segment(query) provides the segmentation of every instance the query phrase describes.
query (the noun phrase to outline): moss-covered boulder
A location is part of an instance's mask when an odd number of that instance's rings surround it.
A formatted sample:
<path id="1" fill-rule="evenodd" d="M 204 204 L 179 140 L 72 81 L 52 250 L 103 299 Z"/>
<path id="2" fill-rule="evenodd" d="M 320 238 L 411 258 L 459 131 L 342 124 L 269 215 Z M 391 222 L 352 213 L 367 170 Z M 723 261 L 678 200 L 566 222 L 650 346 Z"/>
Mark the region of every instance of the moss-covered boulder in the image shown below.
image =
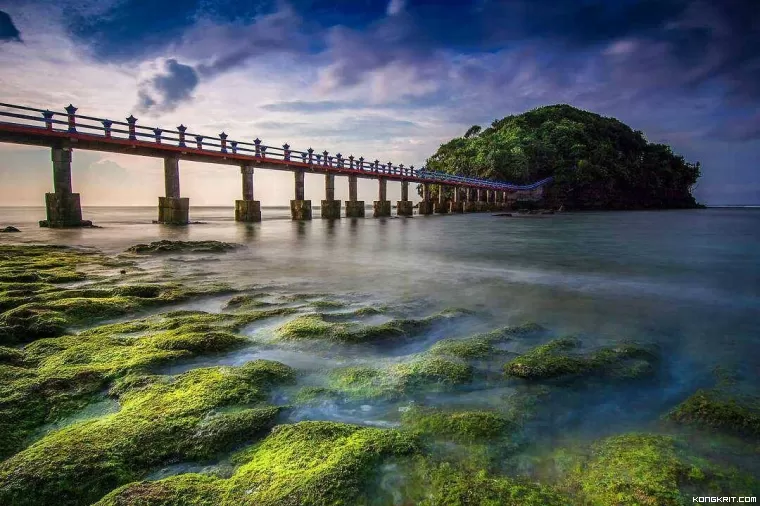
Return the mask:
<path id="1" fill-rule="evenodd" d="M 420 390 L 448 390 L 471 382 L 473 378 L 473 368 L 464 363 L 439 357 L 421 355 L 406 362 L 391 365 L 384 368 L 358 367 L 339 368 L 330 373 L 329 386 L 349 400 L 368 399 L 396 399 L 413 393 Z"/>
<path id="2" fill-rule="evenodd" d="M 719 390 L 699 390 L 667 414 L 668 419 L 679 423 L 692 425 L 707 429 L 713 429 L 731 434 L 750 437 L 756 439 L 760 438 L 760 402 L 756 399 L 745 399 L 732 396 L 730 392 Z"/>
<path id="3" fill-rule="evenodd" d="M 276 329 L 276 336 L 282 340 L 299 340 L 314 339 L 338 343 L 362 343 L 375 342 L 396 339 L 409 336 L 424 329 L 445 316 L 439 315 L 417 320 L 413 319 L 402 319 L 394 320 L 378 325 L 365 325 L 353 322 L 345 322 L 335 321 L 327 315 L 317 313 L 300 316 Z"/>
<path id="4" fill-rule="evenodd" d="M 650 349 L 632 344 L 605 347 L 585 353 L 580 352 L 580 340 L 573 338 L 559 338 L 534 348 L 507 363 L 504 368 L 508 376 L 532 380 L 598 375 L 610 378 L 629 379 L 651 376 L 655 371 L 655 367 L 658 361 L 658 355 Z"/>
<path id="5" fill-rule="evenodd" d="M 214 240 L 198 241 L 164 240 L 152 242 L 148 244 L 138 244 L 128 248 L 126 252 L 141 254 L 181 253 L 209 253 L 224 252 L 240 248 L 241 244 L 228 243 Z"/>
<path id="6" fill-rule="evenodd" d="M 127 375 L 144 374 L 153 366 L 202 354 L 223 351 L 247 344 L 247 339 L 235 333 L 238 328 L 261 314 L 234 315 L 214 314 L 187 311 L 170 313 L 128 322 L 100 326 L 78 334 L 38 340 L 22 349 L 10 349 L 7 360 L 0 361 L 0 432 L 5 435 L 0 440 L 0 458 L 19 450 L 35 429 L 76 411 L 95 398 L 113 381 Z"/>
<path id="7" fill-rule="evenodd" d="M 224 367 L 197 369 L 183 374 L 173 379 L 163 378 L 151 381 L 139 388 L 125 389 L 120 396 L 121 410 L 114 414 L 76 424 L 52 433 L 0 464 L 0 503 L 19 505 L 57 504 L 61 505 L 90 504 L 118 486 L 140 479 L 157 466 L 184 460 L 205 460 L 242 442 L 253 439 L 274 424 L 279 408 L 265 405 L 271 385 L 294 381 L 294 371 L 281 363 L 259 360 L 237 368 Z"/>
<path id="8" fill-rule="evenodd" d="M 512 420 L 502 414 L 492 411 L 450 411 L 437 409 L 413 407 L 402 414 L 402 423 L 404 427 L 434 439 L 443 439 L 466 443 L 481 443 L 496 440 L 509 435 L 516 425 Z"/>
<path id="9" fill-rule="evenodd" d="M 588 504 L 595 506 L 606 506 L 610 504 L 679 506 L 690 503 L 693 496 L 753 495 L 758 489 L 758 481 L 733 469 L 720 467 L 703 459 L 690 455 L 685 445 L 672 437 L 648 434 L 627 434 L 608 438 L 594 444 L 589 459 L 572 472 L 570 482 Z"/>
<path id="10" fill-rule="evenodd" d="M 328 422 L 302 422 L 297 424 L 277 426 L 261 444 L 243 452 L 236 459 L 241 465 L 230 479 L 220 479 L 191 475 L 183 475 L 156 482 L 146 482 L 130 485 L 114 492 L 99 502 L 98 506 L 129 504 L 142 504 L 149 506 L 168 504 L 286 506 L 315 505 L 339 505 L 350 506 L 367 503 L 367 487 L 378 467 L 385 459 L 411 454 L 417 450 L 416 438 L 402 432 Z M 167 502 L 177 498 L 177 503 Z"/>

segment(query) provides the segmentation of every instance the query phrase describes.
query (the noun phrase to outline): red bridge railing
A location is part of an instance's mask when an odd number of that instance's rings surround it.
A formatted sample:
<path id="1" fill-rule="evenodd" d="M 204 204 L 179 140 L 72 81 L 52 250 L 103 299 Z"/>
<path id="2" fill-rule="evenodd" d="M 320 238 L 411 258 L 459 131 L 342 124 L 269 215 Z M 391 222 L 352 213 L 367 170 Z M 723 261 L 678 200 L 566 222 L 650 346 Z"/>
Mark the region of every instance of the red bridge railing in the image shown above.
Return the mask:
<path id="1" fill-rule="evenodd" d="M 350 169 L 378 175 L 390 175 L 413 178 L 423 182 L 457 184 L 507 191 L 535 189 L 552 181 L 552 177 L 527 185 L 520 185 L 484 179 L 466 177 L 414 168 L 414 166 L 394 165 L 390 161 L 382 164 L 380 160 L 368 161 L 363 157 L 344 156 L 339 152 L 333 155 L 327 151 L 317 152 L 311 148 L 301 151 L 293 149 L 286 143 L 282 147 L 266 145 L 258 138 L 250 142 L 229 139 L 225 132 L 212 136 L 190 132 L 183 124 L 173 130 L 139 125 L 137 118 L 131 115 L 123 122 L 77 114 L 78 109 L 72 105 L 64 108 L 65 113 L 0 102 L 0 130 L 4 124 L 32 127 L 41 131 L 76 134 L 81 133 L 98 136 L 103 140 L 114 139 L 149 142 L 159 145 L 190 148 L 198 152 L 239 154 L 258 158 L 262 161 L 293 162 L 339 169 Z"/>

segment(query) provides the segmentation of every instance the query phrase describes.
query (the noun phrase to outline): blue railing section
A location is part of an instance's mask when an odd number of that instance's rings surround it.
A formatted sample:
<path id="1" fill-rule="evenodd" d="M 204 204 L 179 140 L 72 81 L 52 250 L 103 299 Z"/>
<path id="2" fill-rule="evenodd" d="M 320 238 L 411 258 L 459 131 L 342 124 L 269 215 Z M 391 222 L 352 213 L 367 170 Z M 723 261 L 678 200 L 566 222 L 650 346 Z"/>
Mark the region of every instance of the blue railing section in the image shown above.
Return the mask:
<path id="1" fill-rule="evenodd" d="M 155 144 L 187 148 L 199 152 L 247 155 L 266 161 L 274 161 L 279 163 L 295 161 L 310 165 L 329 168 L 357 170 L 376 175 L 389 175 L 413 178 L 425 182 L 470 185 L 502 191 L 534 190 L 552 181 L 551 177 L 526 185 L 515 184 L 485 179 L 467 177 L 414 168 L 414 166 L 394 165 L 390 161 L 383 165 L 379 160 L 368 161 L 363 157 L 345 157 L 339 152 L 332 155 L 327 150 L 320 152 L 310 148 L 305 151 L 294 150 L 286 143 L 280 147 L 265 145 L 258 137 L 252 142 L 231 140 L 225 132 L 212 136 L 188 132 L 187 127 L 181 125 L 172 130 L 138 125 L 135 117 L 131 115 L 123 122 L 77 114 L 77 108 L 70 104 L 63 112 L 58 112 L 0 102 L 0 118 L 5 118 L 0 124 L 34 127 L 40 130 L 60 133 L 96 135 L 107 141 L 111 139 L 148 142 Z"/>

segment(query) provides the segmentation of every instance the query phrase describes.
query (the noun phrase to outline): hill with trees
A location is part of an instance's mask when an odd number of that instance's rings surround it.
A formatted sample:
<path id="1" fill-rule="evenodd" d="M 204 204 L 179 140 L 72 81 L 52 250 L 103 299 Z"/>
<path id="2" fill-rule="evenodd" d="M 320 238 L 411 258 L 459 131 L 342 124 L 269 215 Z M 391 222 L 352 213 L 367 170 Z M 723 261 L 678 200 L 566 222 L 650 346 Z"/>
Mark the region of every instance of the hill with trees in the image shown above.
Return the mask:
<path id="1" fill-rule="evenodd" d="M 552 105 L 496 120 L 486 130 L 474 125 L 463 135 L 444 144 L 427 161 L 427 169 L 468 176 L 481 177 L 523 184 L 554 176 L 554 181 L 547 192 L 547 203 L 552 206 L 563 206 L 567 209 L 634 209 L 693 208 L 698 206 L 691 192 L 700 175 L 700 164 L 688 162 L 666 145 L 647 142 L 642 132 L 633 129 L 616 119 L 604 117 L 566 105 Z"/>

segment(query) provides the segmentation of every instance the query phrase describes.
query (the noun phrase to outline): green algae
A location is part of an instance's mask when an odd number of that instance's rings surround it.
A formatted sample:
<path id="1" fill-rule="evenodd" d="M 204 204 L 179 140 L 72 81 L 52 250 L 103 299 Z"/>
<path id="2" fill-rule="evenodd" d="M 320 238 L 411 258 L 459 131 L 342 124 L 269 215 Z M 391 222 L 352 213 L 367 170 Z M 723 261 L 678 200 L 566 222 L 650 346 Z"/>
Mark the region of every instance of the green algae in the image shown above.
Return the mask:
<path id="1" fill-rule="evenodd" d="M 678 506 L 690 502 L 692 496 L 721 495 L 750 495 L 759 488 L 757 481 L 730 468 L 722 468 L 705 460 L 691 456 L 682 443 L 672 437 L 648 434 L 625 434 L 605 439 L 594 444 L 588 460 L 576 466 L 571 473 L 568 482 L 589 504 L 596 506 L 614 504 Z"/>
<path id="2" fill-rule="evenodd" d="M 402 425 L 409 429 L 429 436 L 433 438 L 442 438 L 463 443 L 480 443 L 499 439 L 509 435 L 516 426 L 514 422 L 502 414 L 492 411 L 448 411 L 437 409 L 413 407 L 402 414 Z"/>
<path id="3" fill-rule="evenodd" d="M 734 397 L 728 392 L 717 390 L 699 390 L 666 415 L 667 419 L 683 424 L 688 424 L 707 429 L 714 429 L 726 433 L 755 438 L 760 438 L 760 403 L 755 399 L 746 400 Z"/>
<path id="4" fill-rule="evenodd" d="M 331 372 L 328 385 L 348 399 L 394 399 L 406 396 L 418 390 L 448 390 L 460 385 L 470 383 L 473 378 L 473 371 L 471 366 L 460 362 L 437 357 L 421 355 L 407 362 L 391 365 L 384 368 L 358 367 L 339 368 Z"/>
<path id="5" fill-rule="evenodd" d="M 333 321 L 330 316 L 318 313 L 302 315 L 279 327 L 275 332 L 278 338 L 282 340 L 302 340 L 311 339 L 339 343 L 362 343 L 392 340 L 407 337 L 447 318 L 454 317 L 462 313 L 459 312 L 445 311 L 434 315 L 420 319 L 397 319 L 377 325 L 366 325 L 354 322 L 343 322 Z"/>
<path id="6" fill-rule="evenodd" d="M 367 486 L 380 463 L 391 457 L 408 455 L 418 451 L 415 437 L 399 431 L 363 427 L 339 423 L 310 421 L 278 426 L 261 443 L 242 452 L 236 459 L 241 465 L 229 479 L 210 478 L 197 475 L 182 475 L 155 482 L 136 483 L 115 491 L 100 501 L 97 506 L 132 504 L 144 499 L 141 504 L 149 505 L 174 504 L 166 501 L 175 497 L 183 501 L 182 491 L 193 495 L 192 504 L 279 506 L 318 505 L 343 505 L 367 504 Z"/>
<path id="7" fill-rule="evenodd" d="M 335 309 L 343 308 L 347 305 L 343 302 L 332 300 L 318 300 L 308 303 L 313 307 L 318 310 Z"/>
<path id="8" fill-rule="evenodd" d="M 242 245 L 212 240 L 200 241 L 161 240 L 152 242 L 148 244 L 139 244 L 128 247 L 127 252 L 141 254 L 182 253 L 209 253 L 224 252 L 236 249 Z"/>
<path id="9" fill-rule="evenodd" d="M 113 381 L 128 375 L 144 374 L 153 366 L 204 354 L 223 351 L 248 344 L 248 340 L 234 332 L 253 319 L 270 316 L 269 311 L 240 315 L 211 314 L 200 312 L 183 311 L 169 313 L 139 320 L 99 326 L 78 334 L 38 340 L 28 345 L 22 350 L 13 349 L 15 366 L 0 365 L 0 429 L 6 436 L 0 440 L 0 457 L 8 455 L 22 447 L 27 438 L 36 428 L 82 408 Z"/>
<path id="10" fill-rule="evenodd" d="M 601 348 L 589 353 L 582 354 L 576 351 L 580 346 L 580 340 L 567 337 L 552 340 L 545 344 L 536 347 L 507 363 L 504 367 L 506 375 L 530 380 L 597 375 L 602 375 L 610 378 L 631 379 L 653 375 L 658 358 L 654 351 L 632 344 L 626 344 Z"/>
<path id="11" fill-rule="evenodd" d="M 17 505 L 56 504 L 67 505 L 92 503 L 117 486 L 142 478 L 154 467 L 179 460 L 207 460 L 239 443 L 251 440 L 274 424 L 280 408 L 265 404 L 270 386 L 294 381 L 295 373 L 288 366 L 275 362 L 258 360 L 237 368 L 221 367 L 192 370 L 177 377 L 156 379 L 136 390 L 124 389 L 120 397 L 121 410 L 115 414 L 76 424 L 50 434 L 0 464 L 0 502 Z"/>

